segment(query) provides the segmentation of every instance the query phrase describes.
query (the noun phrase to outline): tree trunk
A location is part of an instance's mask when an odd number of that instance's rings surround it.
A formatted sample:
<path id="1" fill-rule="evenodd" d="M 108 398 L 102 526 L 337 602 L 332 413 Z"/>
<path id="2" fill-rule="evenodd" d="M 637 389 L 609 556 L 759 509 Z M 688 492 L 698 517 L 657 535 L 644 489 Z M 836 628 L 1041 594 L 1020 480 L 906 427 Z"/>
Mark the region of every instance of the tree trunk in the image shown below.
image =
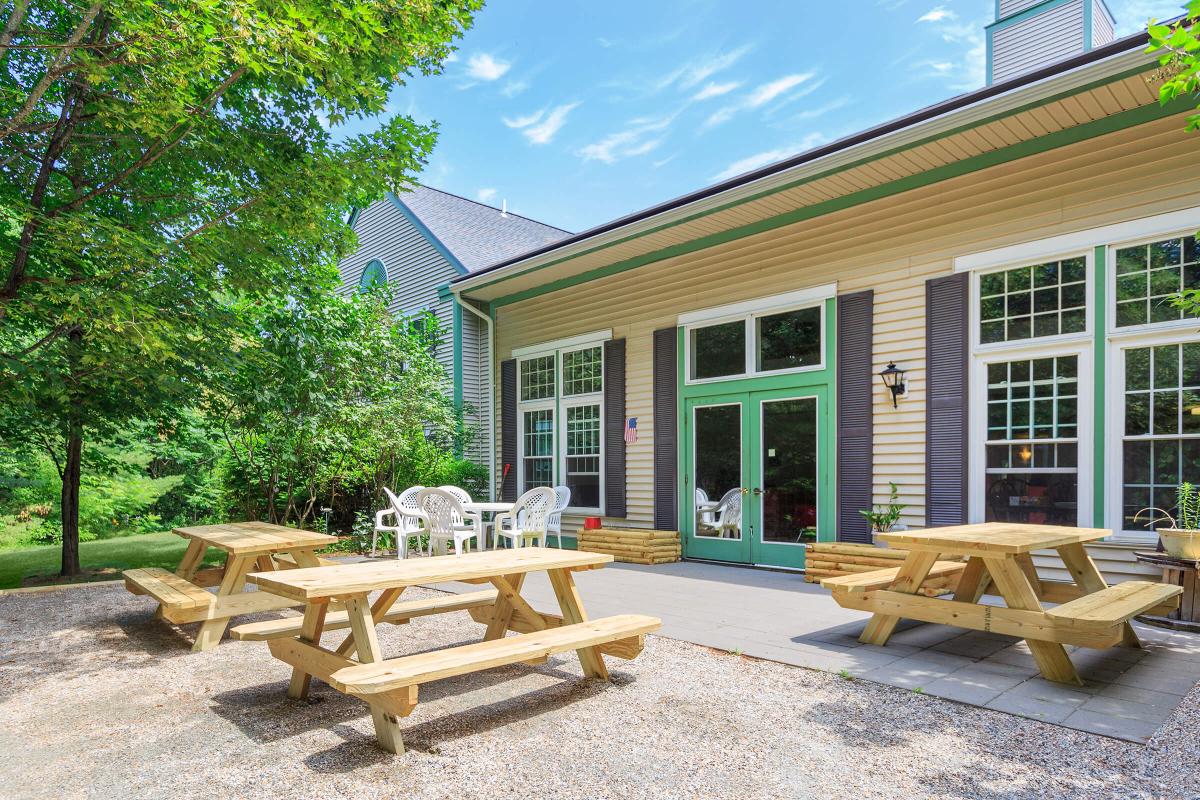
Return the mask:
<path id="1" fill-rule="evenodd" d="M 63 529 L 61 575 L 65 577 L 77 576 L 81 573 L 79 553 L 79 493 L 81 473 L 82 438 L 82 427 L 73 419 L 69 424 L 66 455 L 62 479 L 61 507 L 62 529 Z"/>

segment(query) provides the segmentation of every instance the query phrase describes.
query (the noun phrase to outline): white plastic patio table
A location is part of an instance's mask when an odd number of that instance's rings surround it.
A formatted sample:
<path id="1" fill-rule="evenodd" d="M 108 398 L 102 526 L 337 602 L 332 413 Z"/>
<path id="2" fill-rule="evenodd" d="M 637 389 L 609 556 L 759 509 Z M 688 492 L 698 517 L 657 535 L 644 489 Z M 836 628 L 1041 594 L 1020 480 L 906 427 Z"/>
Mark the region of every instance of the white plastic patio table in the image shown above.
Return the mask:
<path id="1" fill-rule="evenodd" d="M 543 629 L 549 624 L 568 624 L 588 621 L 572 577 L 573 571 L 598 569 L 613 561 L 611 555 L 535 547 L 396 561 L 368 562 L 249 574 L 246 578 L 261 589 L 306 606 L 300 636 L 270 640 L 271 653 L 294 667 L 288 695 L 299 700 L 307 695 L 312 674 L 331 684 L 331 676 L 342 668 L 384 660 L 375 631 L 407 587 L 448 582 L 491 583 L 497 591 L 470 605 L 441 601 L 414 601 L 421 609 L 411 616 L 467 609 L 476 620 L 487 624 L 484 641 L 503 639 L 509 630 L 526 631 Z M 416 686 L 362 697 L 370 706 L 380 745 L 391 752 L 404 751 L 397 716 L 406 716 L 416 704 Z M 548 572 L 562 611 L 561 619 L 539 614 L 519 595 L 527 572 Z M 344 601 L 351 633 L 334 651 L 319 646 L 330 602 Z M 608 678 L 599 646 L 578 650 L 586 676 Z M 368 605 L 368 594 L 381 591 L 374 603 Z"/>
<path id="2" fill-rule="evenodd" d="M 493 525 L 494 515 L 500 513 L 511 512 L 513 508 L 514 504 L 505 502 L 472 502 L 464 504 L 464 510 L 482 513 L 487 513 L 491 515 L 493 519 L 485 520 L 482 522 L 484 530 L 480 532 L 482 538 L 479 544 L 481 550 L 486 549 L 486 532 L 488 527 Z M 493 541 L 496 537 L 493 533 Z"/>

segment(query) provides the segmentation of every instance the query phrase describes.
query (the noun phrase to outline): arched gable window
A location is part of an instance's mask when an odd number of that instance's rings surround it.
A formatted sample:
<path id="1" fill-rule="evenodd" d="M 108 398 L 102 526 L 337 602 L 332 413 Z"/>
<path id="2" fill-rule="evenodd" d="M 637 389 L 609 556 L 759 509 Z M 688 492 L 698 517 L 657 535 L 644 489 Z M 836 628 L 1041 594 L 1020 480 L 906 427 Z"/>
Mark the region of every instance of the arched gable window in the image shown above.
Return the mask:
<path id="1" fill-rule="evenodd" d="M 380 287 L 386 285 L 388 279 L 386 267 L 379 259 L 372 259 L 366 266 L 360 279 L 359 286 L 360 291 L 367 291 L 373 288 Z"/>

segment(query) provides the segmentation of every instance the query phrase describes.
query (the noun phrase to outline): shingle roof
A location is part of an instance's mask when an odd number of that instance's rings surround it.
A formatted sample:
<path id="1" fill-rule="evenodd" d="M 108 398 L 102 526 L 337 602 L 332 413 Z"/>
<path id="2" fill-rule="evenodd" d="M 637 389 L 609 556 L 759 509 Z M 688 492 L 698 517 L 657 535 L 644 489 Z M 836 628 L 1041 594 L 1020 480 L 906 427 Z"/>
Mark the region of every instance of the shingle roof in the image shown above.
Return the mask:
<path id="1" fill-rule="evenodd" d="M 411 191 L 398 193 L 396 197 L 462 265 L 470 273 L 528 251 L 540 248 L 571 235 L 570 232 L 452 194 L 421 185 L 414 185 Z"/>

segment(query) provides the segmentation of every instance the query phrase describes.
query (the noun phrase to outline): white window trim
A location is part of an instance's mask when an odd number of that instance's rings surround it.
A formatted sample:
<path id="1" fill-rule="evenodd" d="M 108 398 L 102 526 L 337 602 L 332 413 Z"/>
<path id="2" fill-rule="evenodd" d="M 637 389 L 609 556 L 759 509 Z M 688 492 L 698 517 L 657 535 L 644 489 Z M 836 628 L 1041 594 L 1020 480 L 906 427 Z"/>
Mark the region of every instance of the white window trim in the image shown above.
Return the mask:
<path id="1" fill-rule="evenodd" d="M 1106 407 L 1106 435 L 1105 450 L 1108 455 L 1105 479 L 1106 502 L 1105 512 L 1114 536 L 1109 541 L 1126 544 L 1154 546 L 1159 536 L 1152 531 L 1127 531 L 1123 529 L 1123 449 L 1125 413 L 1125 350 L 1171 344 L 1195 343 L 1199 340 L 1195 333 L 1196 321 L 1193 319 L 1190 331 L 1180 331 L 1176 325 L 1173 329 L 1144 330 L 1112 339 L 1107 342 L 1108 385 L 1115 388 Z"/>
<path id="2" fill-rule="evenodd" d="M 1151 238 L 1165 231 L 1191 229 L 1194 233 L 1200 226 L 1200 207 L 1191 208 L 1037 240 L 956 257 L 954 261 L 954 271 L 959 272 L 1009 265 L 1017 265 L 1021 262 L 1033 263 L 1049 260 L 1056 254 L 1078 251 L 1094 251 L 1095 247 L 1120 242 Z"/>
<path id="3" fill-rule="evenodd" d="M 1056 356 L 1077 356 L 1077 404 L 1077 493 L 1077 526 L 1090 527 L 1094 524 L 1093 448 L 1087 447 L 1094 422 L 1093 363 L 1091 342 L 1074 336 L 1065 342 L 1063 337 L 1047 337 L 1043 340 L 1022 340 L 1016 346 L 977 348 L 971 360 L 969 378 L 969 398 L 978 398 L 968 404 L 968 522 L 982 523 L 986 515 L 986 498 L 985 494 L 987 429 L 986 372 L 989 363 Z"/>
<path id="4" fill-rule="evenodd" d="M 825 368 L 825 354 L 826 300 L 836 295 L 836 284 L 828 284 L 821 287 L 679 315 L 678 320 L 684 329 L 684 373 L 685 385 L 702 385 L 742 379 L 818 371 Z M 757 370 L 758 349 L 757 320 L 764 317 L 808 308 L 818 308 L 820 314 L 819 329 L 820 333 L 819 360 L 814 364 L 779 370 Z M 744 371 L 740 373 L 697 379 L 692 378 L 692 331 L 743 320 L 745 328 Z"/>
<path id="5" fill-rule="evenodd" d="M 1195 226 L 1142 234 L 1134 239 L 1110 243 L 1106 247 L 1106 297 L 1107 333 L 1109 337 L 1118 337 L 1123 338 L 1146 333 L 1165 332 L 1169 333 L 1181 329 L 1195 330 L 1200 324 L 1200 320 L 1193 318 L 1185 318 L 1180 320 L 1145 324 L 1134 326 L 1117 327 L 1116 322 L 1117 301 L 1116 294 L 1116 251 L 1123 248 L 1148 244 L 1169 239 L 1195 236 L 1200 223 Z"/>
<path id="6" fill-rule="evenodd" d="M 1093 299 L 1095 280 L 1094 248 L 1085 251 L 1079 250 L 1051 253 L 1040 259 L 1012 262 L 1002 265 L 993 265 L 972 270 L 969 280 L 969 323 L 970 331 L 969 336 L 972 350 L 975 355 L 998 352 L 1006 352 L 1011 349 L 1037 346 L 1043 343 L 1064 344 L 1079 342 L 1091 342 L 1094 334 L 1095 314 Z M 1060 261 L 1080 257 L 1085 258 L 1085 327 L 1083 332 L 1039 337 L 985 344 L 981 343 L 980 279 L 984 275 L 1054 261 Z"/>
<path id="7" fill-rule="evenodd" d="M 606 457 L 604 436 L 605 426 L 604 391 L 566 396 L 563 395 L 563 353 L 596 347 L 601 348 L 601 376 L 604 372 L 605 358 L 603 344 L 612 338 L 611 328 L 535 345 L 512 349 L 512 356 L 517 362 L 517 431 L 518 447 L 517 486 L 522 491 L 525 484 L 525 443 L 524 412 L 536 410 L 552 410 L 554 415 L 553 428 L 552 482 L 555 486 L 565 485 L 566 475 L 566 408 L 583 405 L 598 405 L 600 412 L 600 470 L 599 491 L 600 505 L 596 507 L 568 506 L 563 513 L 604 515 Z M 521 361 L 546 356 L 554 356 L 554 397 L 522 402 Z"/>

